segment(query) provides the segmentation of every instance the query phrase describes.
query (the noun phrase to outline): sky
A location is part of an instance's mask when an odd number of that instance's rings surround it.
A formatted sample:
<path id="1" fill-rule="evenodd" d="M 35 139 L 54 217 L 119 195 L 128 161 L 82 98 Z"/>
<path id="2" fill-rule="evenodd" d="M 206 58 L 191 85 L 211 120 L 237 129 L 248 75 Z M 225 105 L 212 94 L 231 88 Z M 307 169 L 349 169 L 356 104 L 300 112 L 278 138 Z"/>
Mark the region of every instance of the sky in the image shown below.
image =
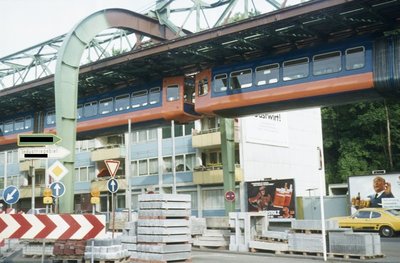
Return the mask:
<path id="1" fill-rule="evenodd" d="M 83 19 L 97 11 L 108 8 L 123 8 L 142 13 L 155 5 L 155 0 L 0 0 L 0 58 L 4 57 L 31 47 L 68 32 L 76 24 Z M 184 0 L 177 0 L 173 3 L 180 7 L 184 6 Z M 257 5 L 265 4 L 265 0 L 252 0 Z M 302 0 L 289 0 L 288 3 L 293 4 Z M 215 0 L 205 0 L 205 2 L 210 3 L 217 1 Z M 181 18 L 184 19 L 185 15 L 181 13 Z"/>

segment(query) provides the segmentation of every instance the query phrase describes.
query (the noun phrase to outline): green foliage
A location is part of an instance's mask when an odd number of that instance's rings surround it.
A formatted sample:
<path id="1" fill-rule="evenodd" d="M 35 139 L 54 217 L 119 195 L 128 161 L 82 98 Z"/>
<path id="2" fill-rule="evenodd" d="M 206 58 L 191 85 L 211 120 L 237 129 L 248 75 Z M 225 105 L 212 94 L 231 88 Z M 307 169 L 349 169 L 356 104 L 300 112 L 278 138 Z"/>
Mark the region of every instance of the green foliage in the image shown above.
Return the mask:
<path id="1" fill-rule="evenodd" d="M 400 170 L 399 154 L 400 150 L 400 104 L 396 101 L 386 101 L 388 112 L 388 116 L 386 116 L 385 105 L 384 101 L 378 101 L 369 103 L 360 103 L 341 106 L 327 107 L 322 109 L 322 122 L 324 142 L 324 147 L 325 167 L 328 183 L 335 183 L 346 182 L 348 177 L 354 175 L 359 175 L 370 174 L 372 170 L 378 170 L 383 169 L 389 172 Z M 389 155 L 391 153 L 393 157 L 393 166 L 391 166 Z M 390 148 L 388 142 L 388 132 L 391 137 L 391 143 Z M 387 122 L 390 122 L 390 131 L 387 130 Z"/>

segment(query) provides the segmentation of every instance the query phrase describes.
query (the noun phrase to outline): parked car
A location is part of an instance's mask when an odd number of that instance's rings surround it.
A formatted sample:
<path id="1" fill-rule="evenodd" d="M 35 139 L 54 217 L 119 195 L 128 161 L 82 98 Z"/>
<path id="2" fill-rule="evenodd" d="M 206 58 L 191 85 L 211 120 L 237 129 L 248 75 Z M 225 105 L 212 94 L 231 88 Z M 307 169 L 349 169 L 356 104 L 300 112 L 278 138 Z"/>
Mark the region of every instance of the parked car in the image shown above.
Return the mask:
<path id="1" fill-rule="evenodd" d="M 378 231 L 382 237 L 392 237 L 395 233 L 400 231 L 400 211 L 395 209 L 375 208 L 361 208 L 351 216 L 345 217 L 340 217 L 330 218 L 333 220 L 337 220 L 341 228 L 351 228 L 355 231 Z"/>

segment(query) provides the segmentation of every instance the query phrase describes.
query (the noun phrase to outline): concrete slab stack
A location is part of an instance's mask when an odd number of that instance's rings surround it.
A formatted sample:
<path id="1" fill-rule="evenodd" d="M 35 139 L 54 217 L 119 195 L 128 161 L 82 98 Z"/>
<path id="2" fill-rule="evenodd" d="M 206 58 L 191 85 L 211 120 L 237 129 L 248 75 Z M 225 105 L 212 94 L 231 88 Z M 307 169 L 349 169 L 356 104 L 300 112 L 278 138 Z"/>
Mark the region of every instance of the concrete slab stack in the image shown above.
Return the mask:
<path id="1" fill-rule="evenodd" d="M 202 236 L 196 237 L 198 238 L 192 242 L 194 246 L 210 248 L 226 248 L 229 246 L 230 234 L 231 236 L 230 230 L 218 229 L 206 229 L 203 234 Z"/>
<path id="2" fill-rule="evenodd" d="M 189 218 L 191 214 L 191 199 L 190 195 L 172 194 L 146 194 L 139 196 L 139 212 L 137 232 L 137 258 L 132 260 L 134 262 L 139 262 L 143 263 L 150 262 L 164 263 L 172 261 L 175 262 L 189 262 L 191 259 L 191 233 L 189 225 Z"/>
<path id="3" fill-rule="evenodd" d="M 43 243 L 38 242 L 32 243 L 28 243 L 28 244 L 22 248 L 22 253 L 24 257 L 28 257 L 41 256 L 43 253 L 44 251 L 44 255 L 47 257 L 50 257 L 54 255 L 53 252 L 54 243 L 46 243 L 44 249 L 43 247 Z"/>
<path id="4" fill-rule="evenodd" d="M 121 236 L 119 237 L 121 241 L 122 247 L 127 250 L 130 257 L 131 258 L 137 258 L 137 217 L 132 219 L 135 221 L 127 222 L 126 222 Z"/>
<path id="5" fill-rule="evenodd" d="M 382 256 L 380 237 L 378 233 L 363 233 L 341 232 L 333 232 L 329 234 L 329 252 L 332 254 L 360 255 L 365 256 Z"/>
<path id="6" fill-rule="evenodd" d="M 272 251 L 276 253 L 278 253 L 285 252 L 289 250 L 288 243 L 288 232 L 280 231 L 263 231 L 262 235 L 257 235 L 256 240 L 252 240 L 249 242 L 249 246 L 251 249 L 267 251 Z"/>
<path id="7" fill-rule="evenodd" d="M 100 261 L 104 260 L 120 262 L 124 262 L 128 260 L 129 256 L 128 251 L 122 247 L 121 240 L 117 239 L 95 239 L 92 246 L 92 240 L 87 241 L 86 248 L 84 254 L 85 262 L 90 262 L 93 254 L 94 261 Z"/>

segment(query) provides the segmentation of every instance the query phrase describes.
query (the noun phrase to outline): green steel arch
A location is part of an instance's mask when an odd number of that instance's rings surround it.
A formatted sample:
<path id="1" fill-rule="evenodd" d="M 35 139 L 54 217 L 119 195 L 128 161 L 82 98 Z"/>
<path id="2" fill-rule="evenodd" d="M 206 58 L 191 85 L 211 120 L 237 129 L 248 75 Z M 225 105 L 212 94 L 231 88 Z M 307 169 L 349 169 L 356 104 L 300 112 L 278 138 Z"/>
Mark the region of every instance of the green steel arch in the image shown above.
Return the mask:
<path id="1" fill-rule="evenodd" d="M 56 127 L 58 136 L 62 138 L 61 145 L 68 149 L 72 153 L 62 161 L 69 172 L 63 179 L 66 188 L 66 192 L 60 199 L 60 213 L 72 213 L 74 208 L 74 171 L 75 149 L 77 121 L 77 106 L 79 69 L 81 58 L 86 47 L 93 38 L 99 33 L 104 30 L 112 28 L 121 28 L 128 29 L 159 41 L 174 38 L 176 34 L 163 25 L 159 24 L 158 20 L 153 19 L 143 15 L 122 9 L 106 9 L 95 13 L 84 19 L 73 28 L 67 35 L 59 51 L 54 78 L 55 82 Z"/>

